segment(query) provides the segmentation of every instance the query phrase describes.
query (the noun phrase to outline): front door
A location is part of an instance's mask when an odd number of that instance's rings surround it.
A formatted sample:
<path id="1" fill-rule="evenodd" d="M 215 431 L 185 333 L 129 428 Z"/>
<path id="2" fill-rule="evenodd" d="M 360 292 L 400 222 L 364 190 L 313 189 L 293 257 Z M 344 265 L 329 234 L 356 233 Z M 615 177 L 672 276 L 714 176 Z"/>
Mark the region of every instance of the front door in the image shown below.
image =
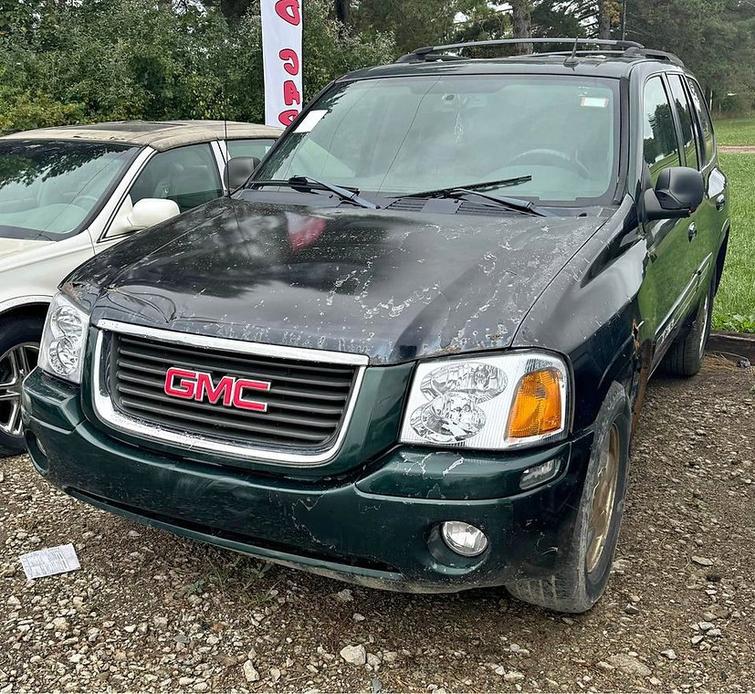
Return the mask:
<path id="1" fill-rule="evenodd" d="M 695 220 L 691 217 L 683 219 L 658 220 L 644 224 L 648 258 L 646 278 L 639 296 L 642 317 L 646 324 L 643 331 L 655 342 L 653 368 L 660 361 L 688 313 L 695 296 L 698 280 L 696 263 L 689 251 L 690 237 L 694 238 Z M 643 91 L 643 150 L 645 169 L 644 174 L 648 184 L 654 186 L 661 171 L 666 168 L 683 165 L 675 114 L 669 97 L 668 88 L 663 76 L 659 74 L 648 78 Z"/>

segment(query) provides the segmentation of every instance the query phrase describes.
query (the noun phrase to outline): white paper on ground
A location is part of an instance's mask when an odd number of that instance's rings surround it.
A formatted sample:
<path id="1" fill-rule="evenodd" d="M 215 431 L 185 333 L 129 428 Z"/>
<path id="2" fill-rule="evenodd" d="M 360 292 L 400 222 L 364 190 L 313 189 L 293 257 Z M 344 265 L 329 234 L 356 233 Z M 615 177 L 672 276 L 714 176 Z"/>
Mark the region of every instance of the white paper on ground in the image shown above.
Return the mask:
<path id="1" fill-rule="evenodd" d="M 20 559 L 27 579 L 34 579 L 80 569 L 80 564 L 72 543 L 51 548 L 47 548 L 22 555 Z"/>

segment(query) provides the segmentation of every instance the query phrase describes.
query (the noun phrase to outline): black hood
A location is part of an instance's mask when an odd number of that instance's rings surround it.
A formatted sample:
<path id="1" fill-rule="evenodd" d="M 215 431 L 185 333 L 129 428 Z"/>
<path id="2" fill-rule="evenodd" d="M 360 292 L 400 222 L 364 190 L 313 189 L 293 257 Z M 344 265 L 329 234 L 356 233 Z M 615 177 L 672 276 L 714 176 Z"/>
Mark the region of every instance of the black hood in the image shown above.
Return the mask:
<path id="1" fill-rule="evenodd" d="M 373 364 L 384 364 L 443 354 L 508 347 L 525 313 L 577 249 L 605 222 L 605 218 L 544 218 L 505 213 L 497 217 L 444 214 L 434 215 L 348 208 L 316 210 L 297 206 L 282 207 L 224 198 L 166 223 L 109 250 L 78 269 L 68 280 L 68 287 L 91 312 L 94 321 L 105 318 L 166 329 L 266 343 L 367 354 Z"/>

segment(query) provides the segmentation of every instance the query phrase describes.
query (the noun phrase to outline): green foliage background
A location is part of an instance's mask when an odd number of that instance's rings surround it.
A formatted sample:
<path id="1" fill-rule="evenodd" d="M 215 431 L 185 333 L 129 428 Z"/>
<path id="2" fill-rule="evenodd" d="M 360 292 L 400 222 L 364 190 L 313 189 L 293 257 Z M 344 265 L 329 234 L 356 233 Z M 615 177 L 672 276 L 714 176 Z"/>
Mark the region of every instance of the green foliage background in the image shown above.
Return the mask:
<path id="1" fill-rule="evenodd" d="M 0 132 L 67 123 L 130 119 L 223 118 L 261 122 L 264 116 L 261 34 L 258 2 L 252 3 L 243 17 L 231 23 L 218 8 L 189 4 L 181 8 L 148 0 L 82 0 L 77 4 L 49 1 L 36 3 L 0 0 L 16 12 L 0 12 L 5 30 L 0 33 Z M 310 97 L 336 76 L 351 69 L 392 60 L 396 49 L 390 34 L 348 32 L 330 15 L 330 3 L 323 0 L 306 0 L 304 84 L 306 97 Z"/>
<path id="2" fill-rule="evenodd" d="M 221 118 L 261 121 L 264 113 L 259 0 L 0 0 L 0 132 L 68 123 L 126 119 Z M 479 0 L 305 0 L 304 71 L 305 97 L 311 97 L 332 79 L 352 69 L 390 61 L 413 47 L 435 42 L 495 38 L 511 35 L 511 20 L 504 4 Z M 649 46 L 676 51 L 704 82 L 718 108 L 747 112 L 755 103 L 755 0 L 626 0 L 627 36 Z M 595 35 L 600 5 L 611 15 L 614 36 L 618 34 L 623 0 L 518 0 L 531 6 L 533 35 Z M 336 6 L 347 7 L 347 24 L 336 20 Z"/>

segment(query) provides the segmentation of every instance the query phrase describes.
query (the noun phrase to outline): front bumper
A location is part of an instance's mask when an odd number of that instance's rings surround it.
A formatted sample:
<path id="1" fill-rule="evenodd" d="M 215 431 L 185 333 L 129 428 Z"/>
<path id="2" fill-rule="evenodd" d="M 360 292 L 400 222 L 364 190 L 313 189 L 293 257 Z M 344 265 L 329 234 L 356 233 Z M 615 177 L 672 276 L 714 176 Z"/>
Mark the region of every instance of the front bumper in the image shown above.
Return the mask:
<path id="1" fill-rule="evenodd" d="M 144 442 L 112 438 L 106 429 L 87 420 L 79 404 L 79 390 L 45 375 L 38 369 L 26 380 L 23 400 L 27 442 L 34 465 L 49 481 L 79 500 L 158 528 L 286 565 L 379 588 L 421 592 L 452 592 L 471 588 L 501 585 L 515 577 L 548 575 L 564 560 L 581 494 L 592 438 L 591 433 L 535 452 L 500 455 L 396 447 L 344 475 L 312 481 L 274 475 L 197 461 L 144 447 Z M 489 537 L 489 547 L 480 557 L 464 558 L 452 553 L 439 537 L 439 524 L 448 520 L 462 520 L 481 528 Z M 519 492 L 518 481 L 524 469 L 553 458 L 560 460 L 560 473 L 555 479 L 529 492 Z"/>

